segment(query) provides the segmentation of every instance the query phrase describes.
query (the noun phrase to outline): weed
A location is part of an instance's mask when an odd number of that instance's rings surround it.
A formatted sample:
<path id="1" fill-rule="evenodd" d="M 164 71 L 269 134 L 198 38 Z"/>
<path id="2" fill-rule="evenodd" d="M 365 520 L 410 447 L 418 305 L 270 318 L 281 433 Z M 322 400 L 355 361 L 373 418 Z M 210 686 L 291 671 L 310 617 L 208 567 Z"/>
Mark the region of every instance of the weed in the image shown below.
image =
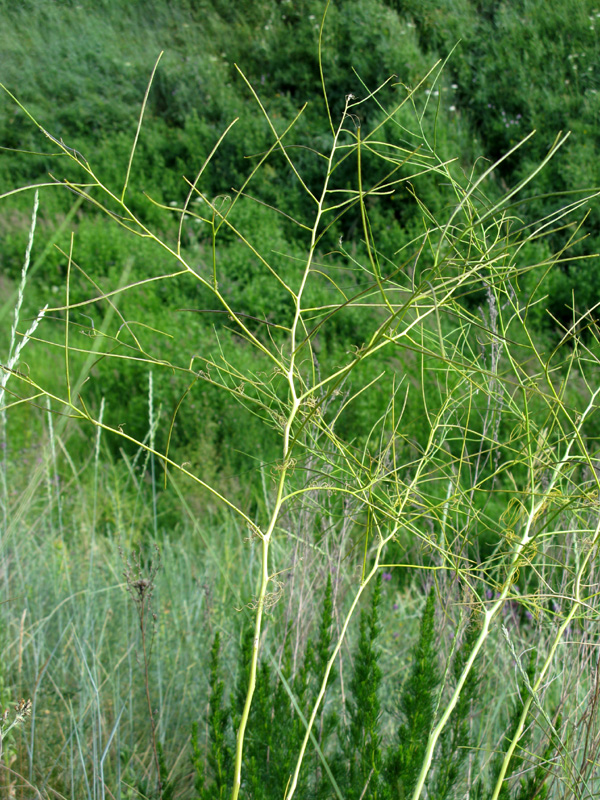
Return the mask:
<path id="1" fill-rule="evenodd" d="M 442 65 L 435 64 L 414 87 L 359 78 L 360 94 L 336 95 L 328 75 L 326 14 L 319 25 L 315 67 L 325 104 L 317 141 L 298 149 L 304 108 L 283 124 L 242 68 L 235 71 L 270 138 L 243 172 L 231 172 L 226 197 L 209 177 L 218 152 L 227 151 L 238 121 L 224 122 L 178 201 L 135 199 L 134 183 L 143 152 L 143 118 L 153 95 L 149 85 L 120 179 L 104 175 L 79 149 L 48 129 L 12 94 L 7 95 L 67 167 L 58 183 L 87 202 L 125 235 L 160 254 L 147 273 L 110 285 L 76 259 L 76 244 L 62 250 L 65 296 L 36 316 L 36 348 L 61 352 L 60 372 L 3 370 L 12 379 L 17 404 L 47 401 L 51 450 L 45 477 L 55 481 L 61 449 L 61 421 L 89 426 L 123 445 L 128 474 L 139 490 L 138 463 L 150 465 L 152 539 L 160 533 L 156 464 L 197 531 L 199 523 L 179 486 L 184 481 L 222 510 L 242 544 L 228 575 L 229 551 L 210 528 L 203 535 L 214 564 L 238 601 L 240 646 L 227 709 L 225 682 L 219 679 L 220 639 L 212 639 L 205 760 L 197 731 L 193 741 L 195 791 L 267 799 L 347 791 L 352 798 L 399 796 L 417 800 L 430 790 L 447 796 L 462 782 L 483 787 L 493 800 L 504 795 L 528 744 L 549 760 L 548 739 L 530 729 L 531 720 L 551 721 L 547 688 L 567 631 L 598 619 L 591 593 L 600 528 L 597 512 L 598 335 L 592 324 L 589 346 L 578 337 L 584 318 L 576 315 L 560 343 L 548 352 L 528 327 L 529 313 L 543 298 L 544 275 L 568 261 L 582 222 L 575 218 L 596 195 L 583 196 L 523 224 L 513 206 L 567 141 L 558 135 L 540 161 L 503 194 L 483 192 L 511 157 L 527 148 L 531 134 L 515 142 L 493 162 L 463 173 L 437 147 L 437 118 L 420 92 L 442 84 Z M 449 623 L 462 641 L 442 641 L 436 629 L 434 589 L 429 590 L 398 707 L 395 738 L 384 748 L 379 690 L 385 678 L 376 644 L 384 585 L 400 572 L 413 587 L 422 572 L 434 574 Z M 226 441 L 256 424 L 266 448 L 257 449 L 253 504 L 200 460 L 183 459 L 170 446 L 179 412 L 198 390 L 236 406 Z M 488 648 L 497 647 L 502 620 L 517 628 L 525 609 L 545 622 L 536 659 L 521 675 L 524 688 L 500 737 L 498 723 L 473 735 L 475 704 Z M 164 720 L 153 710 L 150 662 L 153 641 L 170 634 L 151 606 L 159 560 L 145 568 L 139 552 L 126 562 L 125 576 L 140 631 L 151 769 L 160 798 L 175 792 L 158 735 Z M 101 706 L 100 661 L 63 619 L 60 634 L 72 647 L 93 701 L 93 786 L 105 788 L 104 762 L 125 710 Z M 90 367 L 98 357 L 119 374 L 121 362 L 149 371 L 150 431 L 97 402 L 98 382 Z M 135 313 L 135 299 L 124 314 L 114 300 L 164 287 L 215 324 L 199 341 L 166 313 L 158 331 Z M 397 247 L 378 245 L 373 219 L 400 196 L 420 223 Z M 59 512 L 54 530 L 54 568 L 73 597 L 61 483 L 53 483 L 46 504 Z M 300 610 L 289 605 L 279 621 L 288 573 L 299 570 L 297 555 L 311 549 L 310 571 L 293 577 L 295 598 L 305 592 L 314 608 L 303 631 Z M 549 738 L 560 755 L 567 787 L 586 771 L 562 732 Z M 75 315 L 100 307 L 106 310 L 99 342 L 81 344 Z M 179 380 L 169 424 L 159 433 L 160 413 L 154 387 Z M 276 228 L 253 223 L 282 216 L 295 231 L 294 247 L 282 257 Z M 231 254 L 252 263 L 253 295 L 237 285 Z M 76 740 L 82 785 L 90 786 L 81 740 L 83 713 L 68 741 Z M 453 202 L 431 206 L 417 178 L 426 178 Z M 180 660 L 189 643 L 155 655 L 161 669 Z M 489 765 L 471 743 L 491 740 L 500 755 Z M 291 187 L 273 206 L 267 174 Z M 350 331 L 343 351 L 326 352 L 341 328 Z M 538 239 L 565 236 L 554 252 L 538 250 Z M 334 674 L 340 676 L 335 718 L 328 707 Z M 205 233 L 201 248 L 187 247 L 193 225 Z M 347 766 L 339 777 L 328 760 L 340 751 Z M 134 774 L 137 741 L 129 742 L 127 775 Z M 31 635 L 35 654 L 45 652 L 38 626 Z M 519 287 L 532 273 L 543 276 L 526 294 Z M 544 784 L 535 777 L 518 791 L 541 792 Z M 158 95 L 169 84 L 155 67 Z M 317 597 L 325 597 L 321 616 L 313 612 Z M 567 395 L 566 384 L 575 379 L 580 391 Z M 471 775 L 475 758 L 486 780 Z M 451 764 L 453 747 L 468 751 Z M 483 295 L 488 311 L 472 310 Z M 83 331 L 97 339 L 94 321 Z M 372 612 L 359 614 L 369 595 Z M 246 212 L 257 199 L 261 214 Z M 335 4 L 325 10 L 339 23 Z M 585 753 L 595 753 L 589 733 Z"/>
<path id="2" fill-rule="evenodd" d="M 162 747 L 157 737 L 156 713 L 151 700 L 149 670 L 157 616 L 152 607 L 152 599 L 155 587 L 155 582 L 161 566 L 160 551 L 155 545 L 155 558 L 149 562 L 148 568 L 144 569 L 140 552 L 134 552 L 127 558 L 121 553 L 125 566 L 123 574 L 126 582 L 126 588 L 133 602 L 137 615 L 141 639 L 141 660 L 150 731 L 151 745 L 155 764 L 157 789 L 159 800 L 168 800 L 172 793 L 172 789 L 165 781 L 165 767 Z"/>

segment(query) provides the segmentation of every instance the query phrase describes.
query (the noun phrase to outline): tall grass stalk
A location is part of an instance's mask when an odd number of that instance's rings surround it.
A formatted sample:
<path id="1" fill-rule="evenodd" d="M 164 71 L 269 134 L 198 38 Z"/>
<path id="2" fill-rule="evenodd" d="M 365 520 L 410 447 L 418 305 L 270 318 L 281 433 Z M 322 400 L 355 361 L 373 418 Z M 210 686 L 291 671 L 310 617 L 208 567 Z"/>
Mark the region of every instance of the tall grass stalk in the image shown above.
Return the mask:
<path id="1" fill-rule="evenodd" d="M 24 298 L 36 226 L 39 203 L 39 193 L 37 189 L 34 194 L 34 202 L 27 246 L 14 308 L 14 314 L 10 334 L 9 347 L 7 360 L 0 377 L 0 448 L 2 452 L 2 462 L 0 473 L 2 499 L 3 531 L 6 532 L 9 513 L 9 503 L 7 477 L 7 450 L 8 446 L 7 429 L 7 408 L 6 395 L 8 380 L 19 363 L 22 353 L 28 342 L 35 332 L 45 313 L 47 306 L 41 310 L 22 337 L 18 338 L 17 330 L 19 326 L 21 310 Z"/>

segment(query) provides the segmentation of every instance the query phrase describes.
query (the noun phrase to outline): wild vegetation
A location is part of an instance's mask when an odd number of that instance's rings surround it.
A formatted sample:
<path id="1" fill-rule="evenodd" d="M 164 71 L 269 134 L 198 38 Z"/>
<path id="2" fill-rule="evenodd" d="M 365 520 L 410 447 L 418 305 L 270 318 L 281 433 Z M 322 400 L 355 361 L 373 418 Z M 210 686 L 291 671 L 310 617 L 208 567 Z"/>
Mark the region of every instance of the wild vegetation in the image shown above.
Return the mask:
<path id="1" fill-rule="evenodd" d="M 281 798 L 588 798 L 598 794 L 597 548 L 598 544 L 598 340 L 595 318 L 597 225 L 595 11 L 585 3 L 450 3 L 361 1 L 119 4 L 106 2 L 0 4 L 3 96 L 0 116 L 5 336 L 0 391 L 3 606 L 0 705 L 16 709 L 3 717 L 2 785 L 7 797 Z"/>

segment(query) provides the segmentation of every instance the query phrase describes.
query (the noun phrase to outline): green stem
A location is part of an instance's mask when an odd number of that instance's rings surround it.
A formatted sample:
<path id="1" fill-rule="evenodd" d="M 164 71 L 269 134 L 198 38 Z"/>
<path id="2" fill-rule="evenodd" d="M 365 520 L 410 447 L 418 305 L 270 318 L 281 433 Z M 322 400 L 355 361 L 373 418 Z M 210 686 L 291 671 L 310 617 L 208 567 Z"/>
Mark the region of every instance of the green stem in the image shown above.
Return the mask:
<path id="1" fill-rule="evenodd" d="M 265 598 L 269 581 L 268 568 L 268 560 L 270 539 L 265 534 L 262 538 L 262 566 L 261 581 L 256 610 L 256 615 L 248 687 L 243 711 L 237 734 L 236 744 L 233 787 L 231 796 L 232 800 L 237 800 L 241 784 L 241 774 L 245 733 L 255 689 L 258 663 L 259 645 L 260 640 Z"/>
<path id="2" fill-rule="evenodd" d="M 566 449 L 565 455 L 556 465 L 547 489 L 531 510 L 522 536 L 514 550 L 506 580 L 500 596 L 496 601 L 484 614 L 484 621 L 480 635 L 466 664 L 450 700 L 439 722 L 430 735 L 420 774 L 411 800 L 419 800 L 432 762 L 434 752 L 439 738 L 458 700 L 464 684 L 475 661 L 489 633 L 490 624 L 505 602 L 514 578 L 519 568 L 519 559 L 523 550 L 532 538 L 530 534 L 533 523 L 551 495 L 561 473 L 568 463 L 573 443 L 578 440 L 579 432 L 587 415 L 593 410 L 596 398 L 600 390 L 599 388 L 593 395 L 586 409 L 581 416 L 578 426 Z M 492 800 L 497 800 L 500 785 L 508 766 L 509 754 L 507 753 Z M 558 644 L 558 637 L 552 648 L 541 677 L 544 676 Z M 522 724 L 509 750 L 511 756 L 522 732 Z M 570 613 L 571 618 L 578 603 L 577 599 Z M 541 684 L 541 678 L 536 683 L 536 688 Z M 526 705 L 528 711 L 532 697 Z M 579 584 L 581 574 L 580 570 L 577 580 Z M 600 531 L 600 521 L 596 530 Z M 584 564 L 590 559 L 588 554 Z"/>

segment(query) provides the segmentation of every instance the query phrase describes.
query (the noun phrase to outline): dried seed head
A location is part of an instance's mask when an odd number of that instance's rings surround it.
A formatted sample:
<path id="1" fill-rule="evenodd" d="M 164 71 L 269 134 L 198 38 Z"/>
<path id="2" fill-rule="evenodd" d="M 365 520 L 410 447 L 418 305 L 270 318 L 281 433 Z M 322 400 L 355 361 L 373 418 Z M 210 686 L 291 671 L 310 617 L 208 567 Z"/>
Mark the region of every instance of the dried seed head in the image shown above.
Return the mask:
<path id="1" fill-rule="evenodd" d="M 19 703 L 15 705 L 15 710 L 17 717 L 23 720 L 31 713 L 32 707 L 32 703 L 31 699 L 25 700 L 21 699 Z"/>
<path id="2" fill-rule="evenodd" d="M 151 585 L 151 581 L 149 579 L 141 578 L 131 584 L 133 588 L 137 590 L 141 598 L 143 598 L 145 594 Z"/>

